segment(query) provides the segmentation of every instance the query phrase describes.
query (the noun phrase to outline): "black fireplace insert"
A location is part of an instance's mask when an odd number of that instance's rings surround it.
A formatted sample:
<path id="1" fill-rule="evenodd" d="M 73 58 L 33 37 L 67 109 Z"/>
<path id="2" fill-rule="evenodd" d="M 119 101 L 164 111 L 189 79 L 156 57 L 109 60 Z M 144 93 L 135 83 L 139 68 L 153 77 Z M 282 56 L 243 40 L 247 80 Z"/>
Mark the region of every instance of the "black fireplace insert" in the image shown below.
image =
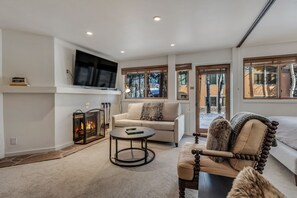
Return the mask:
<path id="1" fill-rule="evenodd" d="M 105 115 L 104 110 L 100 109 L 92 109 L 86 112 L 83 112 L 80 110 L 75 111 L 73 114 L 73 139 L 74 143 L 79 144 L 85 144 L 105 137 L 105 129 L 106 131 L 105 122 Z"/>

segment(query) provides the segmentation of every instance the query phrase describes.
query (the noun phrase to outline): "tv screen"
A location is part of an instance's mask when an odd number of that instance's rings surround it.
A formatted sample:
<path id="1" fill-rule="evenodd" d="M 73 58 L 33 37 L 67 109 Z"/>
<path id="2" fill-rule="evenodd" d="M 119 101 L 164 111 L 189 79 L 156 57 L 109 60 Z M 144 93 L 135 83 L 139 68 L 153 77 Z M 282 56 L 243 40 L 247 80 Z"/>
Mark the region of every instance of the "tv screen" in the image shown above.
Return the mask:
<path id="1" fill-rule="evenodd" d="M 117 68 L 118 64 L 115 62 L 110 61 L 90 54 L 77 50 L 76 51 L 75 65 L 74 76 L 74 85 L 89 86 L 105 88 L 115 88 L 117 72 Z"/>

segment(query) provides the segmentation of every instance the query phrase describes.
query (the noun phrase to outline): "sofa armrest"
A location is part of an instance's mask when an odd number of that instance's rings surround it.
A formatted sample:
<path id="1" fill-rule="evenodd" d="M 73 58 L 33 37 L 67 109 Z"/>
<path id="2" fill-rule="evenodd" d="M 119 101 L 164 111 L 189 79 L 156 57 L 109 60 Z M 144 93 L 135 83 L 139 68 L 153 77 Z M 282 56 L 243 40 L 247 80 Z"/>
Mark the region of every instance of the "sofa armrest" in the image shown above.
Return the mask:
<path id="1" fill-rule="evenodd" d="M 127 113 L 123 113 L 121 114 L 113 115 L 112 118 L 112 129 L 116 128 L 115 127 L 115 124 L 117 120 L 119 120 L 127 118 Z"/>
<path id="2" fill-rule="evenodd" d="M 178 146 L 178 144 L 180 140 L 183 136 L 185 131 L 185 118 L 184 114 L 182 114 L 178 116 L 174 121 L 174 138 L 176 146 Z"/>

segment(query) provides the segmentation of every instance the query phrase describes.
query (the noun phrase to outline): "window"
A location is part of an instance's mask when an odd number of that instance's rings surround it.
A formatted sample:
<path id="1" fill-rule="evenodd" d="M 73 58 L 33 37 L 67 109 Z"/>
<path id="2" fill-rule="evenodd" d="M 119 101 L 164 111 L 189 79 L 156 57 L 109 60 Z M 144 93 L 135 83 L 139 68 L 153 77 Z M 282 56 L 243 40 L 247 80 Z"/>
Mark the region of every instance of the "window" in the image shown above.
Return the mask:
<path id="1" fill-rule="evenodd" d="M 261 85 L 267 84 L 270 85 L 275 85 L 277 81 L 277 66 L 261 66 L 259 67 L 254 67 L 254 84 Z"/>
<path id="2" fill-rule="evenodd" d="M 144 90 L 144 79 L 145 74 L 143 73 L 130 73 L 132 74 L 127 74 L 126 79 L 126 84 L 128 89 L 129 87 L 130 91 L 129 93 L 126 93 L 126 97 L 128 96 L 130 98 L 143 98 L 145 97 Z"/>
<path id="3" fill-rule="evenodd" d="M 207 74 L 206 77 L 206 84 L 208 79 L 210 84 L 211 85 L 216 85 L 217 83 L 217 74 Z"/>
<path id="4" fill-rule="evenodd" d="M 189 100 L 189 71 L 178 71 L 177 74 L 177 99 L 180 100 Z"/>
<path id="5" fill-rule="evenodd" d="M 147 86 L 148 84 L 146 91 L 147 89 L 147 97 L 153 97 L 162 98 L 167 97 L 167 86 L 165 86 L 165 82 L 167 85 L 167 71 L 166 73 L 162 72 L 153 72 L 155 73 L 151 73 L 147 74 Z"/>
<path id="6" fill-rule="evenodd" d="M 153 66 L 149 67 L 126 68 L 122 68 L 122 75 L 126 75 L 125 82 L 125 88 L 131 90 L 127 93 L 125 93 L 125 98 L 167 98 L 167 80 L 168 76 L 167 71 L 167 66 Z"/>
<path id="7" fill-rule="evenodd" d="M 287 56 L 268 57 L 256 58 L 252 58 L 244 59 L 244 98 L 250 99 L 255 98 L 279 98 L 277 99 L 286 98 L 297 98 L 297 83 L 296 85 L 297 77 L 297 55 L 285 55 Z"/>
<path id="8" fill-rule="evenodd" d="M 192 64 L 191 63 L 187 63 L 185 64 L 180 64 L 176 65 L 177 77 L 177 100 L 189 100 L 189 70 L 193 69 L 192 68 Z"/>

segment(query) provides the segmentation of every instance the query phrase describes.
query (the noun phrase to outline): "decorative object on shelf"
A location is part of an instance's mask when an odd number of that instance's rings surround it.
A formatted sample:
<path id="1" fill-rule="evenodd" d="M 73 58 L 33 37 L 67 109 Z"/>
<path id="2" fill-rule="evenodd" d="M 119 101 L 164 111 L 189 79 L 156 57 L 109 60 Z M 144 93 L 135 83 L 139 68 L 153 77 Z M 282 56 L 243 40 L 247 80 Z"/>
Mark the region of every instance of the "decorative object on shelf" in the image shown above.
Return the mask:
<path id="1" fill-rule="evenodd" d="M 85 144 L 105 137 L 105 132 L 106 128 L 105 123 L 105 114 L 104 110 L 100 109 L 92 109 L 86 112 L 83 112 L 80 110 L 75 111 L 73 114 L 73 139 L 74 143 L 79 144 Z"/>
<path id="2" fill-rule="evenodd" d="M 13 77 L 11 82 L 10 85 L 11 86 L 30 86 L 29 83 L 28 83 L 26 78 L 24 77 Z"/>

